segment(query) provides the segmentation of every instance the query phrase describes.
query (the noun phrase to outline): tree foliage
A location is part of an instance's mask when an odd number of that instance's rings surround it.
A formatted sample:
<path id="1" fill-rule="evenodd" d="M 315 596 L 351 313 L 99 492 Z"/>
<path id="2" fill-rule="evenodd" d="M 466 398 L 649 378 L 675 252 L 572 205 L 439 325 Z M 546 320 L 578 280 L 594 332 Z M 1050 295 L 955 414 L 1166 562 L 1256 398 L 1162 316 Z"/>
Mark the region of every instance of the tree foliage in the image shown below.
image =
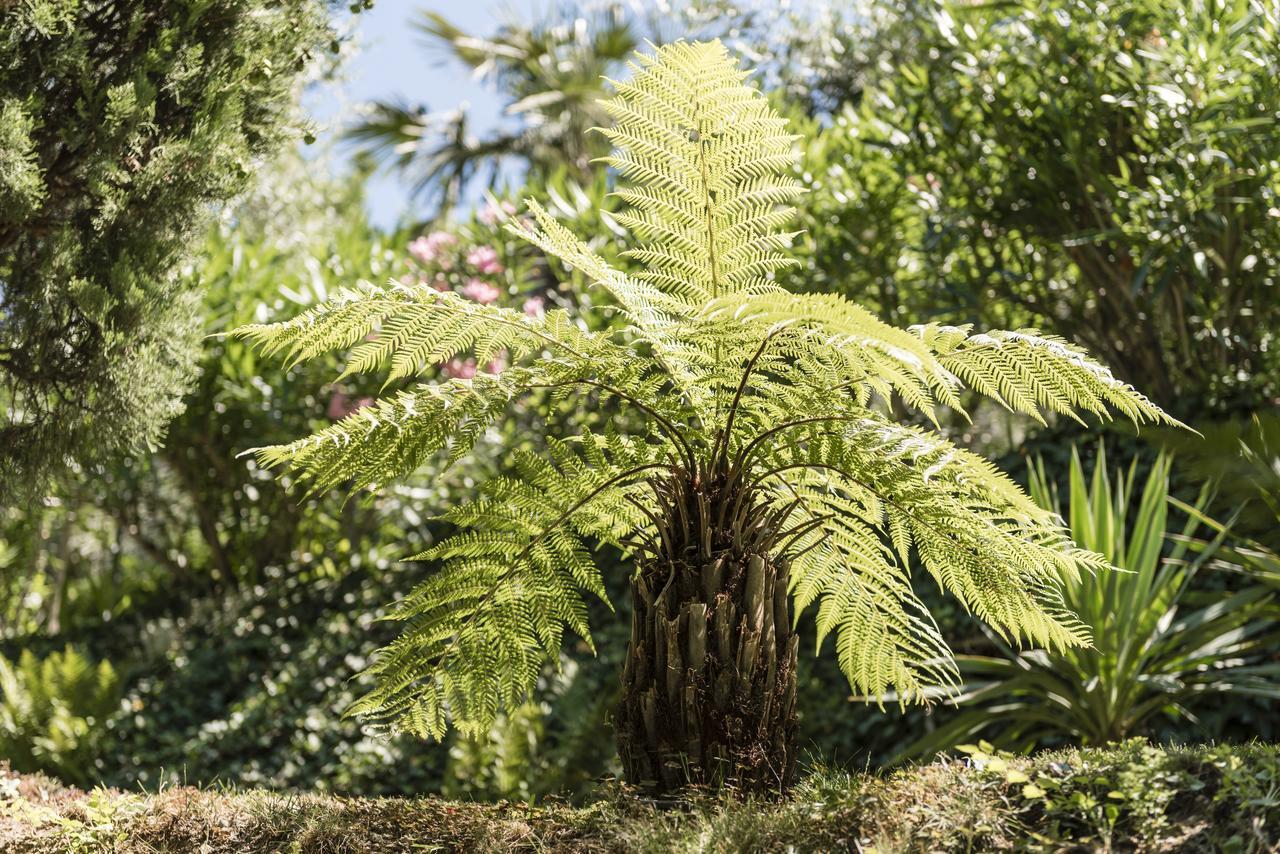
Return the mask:
<path id="1" fill-rule="evenodd" d="M 636 31 L 620 4 L 608 2 L 589 14 L 571 6 L 560 8 L 532 26 L 510 21 L 488 35 L 467 33 L 439 12 L 424 12 L 416 24 L 430 46 L 470 69 L 475 77 L 495 85 L 508 101 L 505 110 L 513 125 L 477 138 L 465 109 L 434 110 L 401 102 L 379 101 L 369 105 L 368 114 L 349 130 L 349 136 L 375 157 L 386 161 L 413 185 L 414 192 L 446 210 L 456 204 L 469 183 L 483 179 L 492 189 L 513 162 L 545 176 L 562 167 L 578 178 L 588 177 L 593 157 L 606 153 L 585 131 L 606 119 L 599 107 L 604 78 L 638 46 Z"/>
<path id="2" fill-rule="evenodd" d="M 840 289 L 893 315 L 939 315 L 988 324 L 1026 324 L 1049 327 L 1096 353 L 1124 376 L 1183 414 L 1219 413 L 1265 406 L 1277 395 L 1275 351 L 1280 261 L 1280 134 L 1275 133 L 1280 110 L 1280 21 L 1273 3 L 1153 0 L 1020 2 L 996 4 L 897 3 L 880 12 L 866 34 L 871 56 L 859 101 L 845 104 L 829 129 L 812 138 L 804 286 Z"/>
<path id="3" fill-rule="evenodd" d="M 0 497 L 37 485 L 44 474 L 70 457 L 92 459 L 113 451 L 156 443 L 192 375 L 200 330 L 198 291 L 176 274 L 212 205 L 242 190 L 257 161 L 287 137 L 299 74 L 327 35 L 326 5 L 318 0 L 201 3 L 173 0 L 139 2 L 36 0 L 8 8 L 0 25 L 0 409 Z"/>

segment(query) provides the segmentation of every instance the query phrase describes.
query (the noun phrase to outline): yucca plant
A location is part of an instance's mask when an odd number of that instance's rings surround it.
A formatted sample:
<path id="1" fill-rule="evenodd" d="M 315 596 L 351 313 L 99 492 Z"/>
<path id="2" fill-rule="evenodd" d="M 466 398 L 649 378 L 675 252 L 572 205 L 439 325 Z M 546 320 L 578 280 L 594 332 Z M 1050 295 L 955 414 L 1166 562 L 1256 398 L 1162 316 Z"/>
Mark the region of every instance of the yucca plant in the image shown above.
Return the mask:
<path id="1" fill-rule="evenodd" d="M 633 273 L 612 268 L 530 199 L 531 219 L 513 223 L 516 232 L 591 278 L 609 295 L 622 322 L 611 332 L 591 333 L 562 310 L 535 317 L 415 286 L 362 287 L 288 322 L 242 328 L 237 333 L 295 361 L 350 348 L 347 373 L 382 370 L 403 388 L 311 437 L 256 451 L 262 464 L 290 466 L 314 490 L 375 488 L 435 460 L 445 465 L 464 456 L 507 407 L 541 389 L 551 403 L 614 407 L 648 428 L 545 438 L 545 454 L 515 453 L 512 473 L 483 485 L 479 498 L 442 514 L 460 530 L 419 556 L 440 568 L 396 607 L 406 630 L 371 665 L 379 684 L 351 710 L 426 736 L 440 737 L 449 719 L 466 734 L 486 732 L 499 709 L 516 705 L 559 653 L 566 628 L 591 642 L 583 595 L 605 596 L 590 545 L 616 543 L 633 555 L 631 639 L 614 726 L 627 778 L 659 792 L 694 783 L 758 792 L 780 790 L 793 776 L 797 643 L 793 610 L 817 604 L 818 645 L 833 631 L 841 667 L 855 688 L 873 694 L 896 688 L 905 703 L 957 678 L 951 653 L 912 587 L 910 556 L 1002 636 L 1060 649 L 1088 644 L 1088 632 L 1061 601 L 1060 580 L 1107 569 L 1103 556 L 1075 547 L 1060 522 L 987 462 L 927 430 L 895 423 L 881 404 L 894 397 L 931 419 L 967 386 L 1023 413 L 1120 412 L 1136 421 L 1169 421 L 1156 406 L 1066 341 L 1029 331 L 984 333 L 933 324 L 900 331 L 837 295 L 791 295 L 771 281 L 787 265 L 794 137 L 719 42 L 674 44 L 639 58 L 606 107 L 616 124 L 604 134 L 618 149 L 606 162 L 623 178 L 621 223 L 636 235 Z M 423 372 L 466 350 L 482 365 L 504 350 L 510 367 L 466 380 L 418 380 Z"/>
<path id="2" fill-rule="evenodd" d="M 959 657 L 966 683 L 954 701 L 969 708 L 907 750 L 919 758 L 981 736 L 1012 750 L 1026 750 L 1057 738 L 1096 746 L 1150 733 L 1161 717 L 1197 722 L 1196 708 L 1230 693 L 1280 700 L 1280 664 L 1267 660 L 1278 639 L 1274 591 L 1245 574 L 1246 583 L 1227 593 L 1197 594 L 1193 586 L 1203 569 L 1230 552 L 1223 545 L 1230 528 L 1203 515 L 1212 493 L 1206 486 L 1192 505 L 1169 497 L 1169 457 L 1158 456 L 1144 484 L 1137 481 L 1137 463 L 1110 476 L 1101 451 L 1090 478 L 1076 453 L 1070 467 L 1067 515 L 1072 537 L 1081 546 L 1104 556 L 1118 571 L 1063 578 L 1064 604 L 1082 620 L 1093 639 L 1092 646 L 1018 651 L 997 639 L 1002 655 Z M 1031 494 L 1041 507 L 1056 511 L 1061 505 L 1056 487 L 1041 464 L 1032 472 Z M 1171 509 L 1183 516 L 1181 524 L 1170 520 Z"/>

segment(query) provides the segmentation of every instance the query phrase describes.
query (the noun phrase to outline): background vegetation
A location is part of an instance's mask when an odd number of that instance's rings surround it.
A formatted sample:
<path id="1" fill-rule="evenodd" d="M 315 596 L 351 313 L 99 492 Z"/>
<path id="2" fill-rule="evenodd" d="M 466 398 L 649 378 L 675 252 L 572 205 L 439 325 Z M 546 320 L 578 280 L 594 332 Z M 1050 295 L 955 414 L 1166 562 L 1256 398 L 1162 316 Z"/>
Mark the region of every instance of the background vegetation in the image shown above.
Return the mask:
<path id="1" fill-rule="evenodd" d="M 1106 466 L 1093 466 L 1096 441 L 1074 422 L 1040 424 L 978 408 L 972 423 L 943 424 L 956 440 L 995 457 L 1024 482 L 1035 458 L 1042 492 L 1077 499 L 1069 474 L 1073 447 L 1086 471 L 1135 470 L 1090 507 L 1094 525 L 1120 530 L 1145 572 L 1141 602 L 1174 663 L 1242 628 L 1221 619 L 1180 635 L 1165 628 L 1250 590 L 1250 666 L 1273 669 L 1278 536 L 1280 249 L 1278 14 L 1263 3 L 1067 0 L 975 6 L 900 0 L 865 10 L 839 5 L 797 15 L 700 3 L 643 19 L 605 2 L 494 32 L 462 34 L 442 18 L 425 21 L 435 44 L 485 72 L 526 126 L 513 135 L 473 140 L 462 114 L 438 127 L 395 105 L 380 105 L 337 153 L 274 156 L 244 193 L 251 170 L 287 133 L 298 74 L 319 73 L 326 8 L 266 4 L 306 25 L 222 48 L 271 54 L 276 77 L 197 76 L 183 121 L 212 133 L 162 149 L 195 165 L 182 182 L 121 177 L 125 154 L 168 87 L 132 96 L 85 58 L 107 36 L 71 26 L 57 3 L 25 4 L 48 15 L 0 25 L 0 107 L 13 116 L 0 131 L 0 233 L 0 347 L 57 322 L 52 308 L 33 327 L 17 323 L 19 246 L 48 200 L 33 139 L 71 132 L 42 122 L 57 111 L 30 99 L 23 52 L 60 49 L 30 38 L 31 27 L 82 46 L 60 52 L 90 104 L 128 103 L 129 128 L 86 161 L 66 199 L 86 208 L 66 222 L 59 266 L 21 266 L 37 288 L 59 269 L 88 269 L 60 279 L 54 300 L 111 320 L 103 343 L 145 326 L 166 355 L 163 369 L 146 369 L 145 342 L 102 368 L 137 378 L 139 393 L 87 392 L 130 406 L 127 421 L 94 418 L 95 441 L 71 417 L 54 417 L 54 478 L 35 501 L 0 488 L 0 754 L 21 771 L 44 771 L 70 782 L 156 785 L 162 780 L 370 794 L 440 792 L 484 799 L 587 795 L 615 761 L 607 723 L 626 635 L 598 633 L 599 656 L 567 648 L 561 672 L 548 671 L 529 703 L 500 720 L 486 738 L 434 744 L 372 737 L 340 713 L 365 687 L 349 679 L 388 635 L 375 618 L 430 568 L 397 560 L 446 533 L 431 517 L 541 438 L 527 417 L 487 436 L 473 468 L 403 486 L 369 502 L 306 498 L 236 454 L 306 433 L 361 405 L 375 388 L 325 385 L 337 362 L 283 368 L 234 341 L 201 334 L 296 312 L 355 280 L 419 277 L 466 295 L 535 312 L 601 300 L 576 274 L 503 236 L 500 226 L 526 194 L 551 200 L 555 213 L 619 265 L 610 176 L 590 162 L 579 131 L 599 122 L 592 99 L 634 43 L 678 35 L 723 36 L 749 56 L 804 140 L 799 284 L 848 294 L 894 321 L 1034 325 L 1085 344 L 1206 437 L 1109 435 Z M 832 767 L 883 766 L 930 732 L 942 747 L 957 709 L 886 711 L 851 697 L 833 661 L 801 653 L 801 746 Z M 1275 699 L 1241 700 L 1216 679 L 1197 689 L 1213 698 L 1192 710 L 1176 699 L 1188 683 L 1177 670 L 1113 672 L 1122 689 L 1161 679 L 1170 692 L 1123 733 L 1172 742 L 1274 738 Z M 361 175 L 339 159 L 367 149 L 438 204 L 439 216 L 381 231 L 362 212 Z M 990 663 L 1037 655 L 1003 649 L 942 598 L 929 602 L 953 648 Z M 1168 482 L 1170 524 L 1137 485 Z M 180 68 L 177 54 L 145 54 L 166 75 Z M 155 447 L 137 443 L 165 421 L 168 435 Z M 238 193 L 209 223 L 199 212 Z M 4 453 L 39 446 L 3 438 Z M 217 126 L 192 122 L 203 103 Z M 243 98 L 217 100 L 237 80 Z M 93 260 L 112 245 L 116 266 Z M 149 232 L 162 241 L 131 252 Z M 1193 507 L 1208 520 L 1186 529 Z"/>

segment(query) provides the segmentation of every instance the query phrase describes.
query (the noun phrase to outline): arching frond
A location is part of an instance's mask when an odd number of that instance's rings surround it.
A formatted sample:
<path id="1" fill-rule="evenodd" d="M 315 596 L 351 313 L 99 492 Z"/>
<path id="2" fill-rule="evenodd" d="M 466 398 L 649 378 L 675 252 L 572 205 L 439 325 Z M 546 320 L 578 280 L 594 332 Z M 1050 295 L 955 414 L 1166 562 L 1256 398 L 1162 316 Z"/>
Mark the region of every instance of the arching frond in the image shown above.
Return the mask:
<path id="1" fill-rule="evenodd" d="M 508 225 L 509 230 L 586 275 L 614 298 L 638 339 L 651 346 L 674 384 L 695 405 L 704 399 L 703 379 L 706 357 L 699 349 L 691 346 L 682 334 L 682 325 L 689 309 L 681 300 L 650 284 L 627 276 L 612 267 L 568 229 L 558 222 L 534 199 L 527 201 L 534 223 L 514 219 Z"/>
<path id="2" fill-rule="evenodd" d="M 893 687 L 905 703 L 924 696 L 929 688 L 956 685 L 958 678 L 951 653 L 930 614 L 910 585 L 909 578 L 877 529 L 860 514 L 860 508 L 833 490 L 796 484 L 794 494 L 803 500 L 804 518 L 816 521 L 825 514 L 830 520 L 800 535 L 789 547 L 795 556 L 791 576 L 796 607 L 800 611 L 818 602 L 816 646 L 820 649 L 829 633 L 837 635 L 837 655 L 841 668 L 854 689 L 870 695 L 881 695 Z"/>
<path id="3" fill-rule="evenodd" d="M 616 542 L 647 521 L 628 499 L 644 472 L 663 467 L 651 445 L 587 433 L 573 446 L 552 440 L 549 460 L 525 452 L 516 456 L 516 474 L 488 481 L 475 501 L 453 508 L 442 517 L 458 526 L 460 531 L 414 558 L 440 562 L 441 568 L 399 602 L 388 618 L 406 623 L 401 636 L 379 652 L 369 671 L 379 677 L 376 686 L 347 711 L 422 737 L 442 738 L 449 716 L 468 735 L 484 734 L 501 708 L 520 703 L 548 662 L 556 662 L 566 627 L 591 644 L 583 593 L 607 599 L 586 540 Z"/>
<path id="4" fill-rule="evenodd" d="M 483 363 L 504 352 L 513 360 L 547 351 L 554 357 L 629 362 L 627 350 L 610 343 L 607 336 L 585 332 L 564 311 L 553 311 L 536 318 L 508 308 L 477 303 L 450 292 L 441 292 L 427 286 L 393 283 L 385 288 L 369 286 L 347 291 L 283 323 L 243 325 L 232 333 L 257 345 L 266 355 L 284 354 L 292 365 L 332 351 L 348 351 L 346 368 L 339 378 L 389 367 L 388 383 L 444 363 L 460 353 L 471 352 Z"/>
<path id="5" fill-rule="evenodd" d="M 1042 334 L 1035 330 L 997 331 L 971 335 L 970 328 L 932 324 L 912 327 L 942 366 L 974 389 L 1013 411 L 1024 413 L 1044 424 L 1042 410 L 1052 411 L 1080 421 L 1077 411 L 1088 412 L 1108 420 L 1113 409 L 1135 423 L 1148 422 L 1184 426 L 1163 412 L 1133 387 L 1115 378 L 1110 370 L 1087 355 L 1084 350 L 1056 336 Z"/>
<path id="6" fill-rule="evenodd" d="M 1014 484 L 981 459 L 962 451 L 941 437 L 896 424 L 871 414 L 838 430 L 813 430 L 776 445 L 769 455 L 771 464 L 762 477 L 779 478 L 816 490 L 805 494 L 808 503 L 835 519 L 853 519 L 880 534 L 904 559 L 912 546 L 937 582 L 1008 639 L 1024 637 L 1051 648 L 1073 647 L 1089 640 L 1056 595 L 1061 578 L 1109 568 L 1104 557 L 1075 547 L 1058 518 L 1034 505 Z"/>
<path id="7" fill-rule="evenodd" d="M 825 357 L 830 365 L 838 353 L 844 363 L 844 371 L 835 385 L 863 384 L 889 398 L 895 392 L 906 402 L 931 417 L 937 403 L 959 406 L 954 391 L 957 381 L 921 342 L 909 333 L 886 324 L 864 309 L 838 294 L 792 294 L 779 289 L 759 294 L 736 294 L 709 301 L 703 311 L 704 318 L 756 327 L 763 336 L 785 328 L 818 331 L 821 335 L 805 334 L 800 350 L 813 353 L 829 350 Z"/>
<path id="8" fill-rule="evenodd" d="M 642 264 L 633 276 L 694 306 L 722 294 L 754 291 L 768 284 L 772 272 L 797 262 L 786 254 L 791 235 L 780 231 L 790 213 L 778 207 L 796 199 L 802 191 L 798 182 L 786 174 L 794 164 L 793 137 L 786 132 L 786 124 L 759 91 L 744 84 L 749 72 L 739 69 L 718 41 L 706 43 L 674 43 L 631 64 L 632 80 L 614 84 L 617 96 L 604 104 L 616 125 L 603 131 L 618 150 L 604 160 L 632 184 L 618 191 L 630 208 L 616 217 L 643 242 L 628 253 Z"/>

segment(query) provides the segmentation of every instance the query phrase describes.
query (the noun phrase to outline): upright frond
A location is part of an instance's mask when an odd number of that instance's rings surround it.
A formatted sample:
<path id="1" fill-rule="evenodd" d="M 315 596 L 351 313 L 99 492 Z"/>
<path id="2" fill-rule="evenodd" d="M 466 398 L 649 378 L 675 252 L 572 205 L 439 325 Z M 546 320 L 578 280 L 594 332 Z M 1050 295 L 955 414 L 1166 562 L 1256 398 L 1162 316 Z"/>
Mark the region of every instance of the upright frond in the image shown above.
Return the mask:
<path id="1" fill-rule="evenodd" d="M 789 210 L 778 208 L 796 199 L 802 191 L 798 182 L 785 174 L 794 166 L 793 136 L 786 132 L 786 124 L 757 89 L 744 84 L 749 73 L 739 68 L 719 41 L 704 43 L 674 42 L 631 64 L 632 80 L 614 84 L 617 96 L 604 104 L 616 125 L 603 131 L 618 150 L 604 160 L 630 183 L 617 192 L 629 207 L 615 217 L 643 242 L 628 254 L 643 265 L 634 276 L 695 306 L 722 294 L 758 290 L 770 281 L 772 272 L 797 263 L 785 253 L 792 235 L 780 230 L 789 218 Z"/>

